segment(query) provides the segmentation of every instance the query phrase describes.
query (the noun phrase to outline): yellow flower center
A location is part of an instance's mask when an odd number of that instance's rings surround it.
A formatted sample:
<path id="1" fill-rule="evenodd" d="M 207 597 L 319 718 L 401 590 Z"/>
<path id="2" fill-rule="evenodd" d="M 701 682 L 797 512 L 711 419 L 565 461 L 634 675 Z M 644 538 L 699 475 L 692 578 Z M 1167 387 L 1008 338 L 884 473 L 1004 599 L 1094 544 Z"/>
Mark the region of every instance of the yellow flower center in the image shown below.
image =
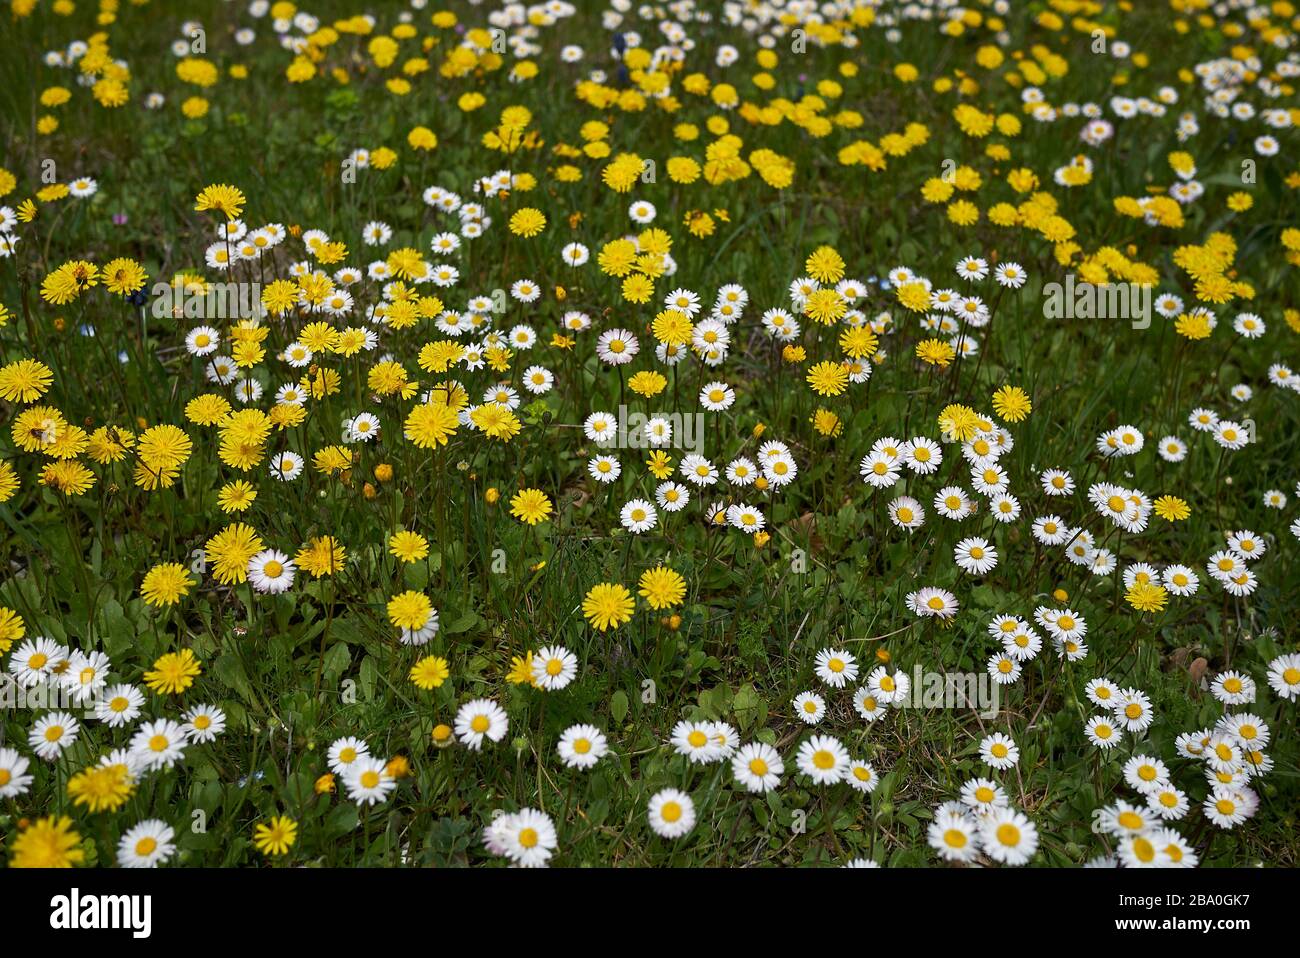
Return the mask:
<path id="1" fill-rule="evenodd" d="M 1117 821 L 1126 828 L 1133 829 L 1137 829 L 1143 826 L 1142 816 L 1135 812 L 1126 812 L 1121 812 Z"/>
<path id="2" fill-rule="evenodd" d="M 1131 847 L 1136 857 L 1143 862 L 1150 862 L 1155 858 L 1156 849 L 1146 838 L 1138 837 L 1134 841 Z"/>

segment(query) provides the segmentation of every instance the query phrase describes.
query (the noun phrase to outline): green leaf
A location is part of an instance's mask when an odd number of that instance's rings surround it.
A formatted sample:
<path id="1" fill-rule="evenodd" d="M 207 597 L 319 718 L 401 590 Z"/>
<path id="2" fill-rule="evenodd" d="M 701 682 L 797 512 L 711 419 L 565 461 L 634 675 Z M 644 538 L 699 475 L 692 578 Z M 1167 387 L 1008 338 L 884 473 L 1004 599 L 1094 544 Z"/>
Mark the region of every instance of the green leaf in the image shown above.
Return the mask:
<path id="1" fill-rule="evenodd" d="M 755 725 L 764 723 L 767 718 L 767 706 L 752 683 L 744 683 L 737 691 L 733 701 L 732 707 L 738 723 L 742 731 L 746 731 Z"/>
<path id="2" fill-rule="evenodd" d="M 449 634 L 459 634 L 468 631 L 476 626 L 480 621 L 478 615 L 472 611 L 468 611 L 463 614 L 446 626 L 444 631 Z"/>
<path id="3" fill-rule="evenodd" d="M 621 689 L 615 691 L 611 697 L 609 705 L 611 716 L 615 724 L 621 724 L 624 720 L 627 714 L 629 706 L 629 702 L 627 694 Z"/>
<path id="4" fill-rule="evenodd" d="M 374 658 L 368 655 L 362 660 L 360 671 L 360 685 L 364 701 L 372 701 L 374 697 L 374 692 L 378 676 L 378 670 Z"/>
<path id="5" fill-rule="evenodd" d="M 121 605 L 114 599 L 109 599 L 103 605 L 100 612 L 101 628 L 101 638 L 105 652 L 110 658 L 117 659 L 125 655 L 133 646 L 136 633 L 134 626 L 128 621 Z"/>
<path id="6" fill-rule="evenodd" d="M 335 681 L 347 670 L 351 663 L 352 657 L 347 645 L 342 642 L 337 642 L 330 647 L 325 656 L 322 669 L 324 678 L 330 681 Z"/>
<path id="7" fill-rule="evenodd" d="M 255 696 L 243 665 L 236 653 L 227 651 L 217 658 L 214 664 L 213 669 L 217 677 L 229 687 L 238 693 L 247 703 L 251 704 L 255 703 Z"/>

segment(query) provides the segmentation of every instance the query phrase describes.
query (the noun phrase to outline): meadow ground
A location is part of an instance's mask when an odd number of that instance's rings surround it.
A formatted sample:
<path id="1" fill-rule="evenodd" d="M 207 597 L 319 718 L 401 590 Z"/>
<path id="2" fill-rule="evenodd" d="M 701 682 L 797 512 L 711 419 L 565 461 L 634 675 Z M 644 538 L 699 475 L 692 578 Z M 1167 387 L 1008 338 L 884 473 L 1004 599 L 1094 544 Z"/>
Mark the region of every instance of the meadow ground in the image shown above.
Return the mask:
<path id="1" fill-rule="evenodd" d="M 538 4 L 8 0 L 0 16 L 0 794 L 0 857 L 10 865 L 1200 866 L 1297 864 L 1297 777 L 1300 298 L 1297 7 L 1120 2 Z"/>

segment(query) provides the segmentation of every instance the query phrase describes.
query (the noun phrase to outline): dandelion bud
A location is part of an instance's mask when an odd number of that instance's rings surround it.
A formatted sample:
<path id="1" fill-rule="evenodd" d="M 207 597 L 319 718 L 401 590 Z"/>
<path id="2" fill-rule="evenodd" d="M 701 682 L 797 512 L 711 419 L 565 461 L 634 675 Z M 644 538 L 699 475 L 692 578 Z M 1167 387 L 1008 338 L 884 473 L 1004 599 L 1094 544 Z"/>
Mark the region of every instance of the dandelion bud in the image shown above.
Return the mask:
<path id="1" fill-rule="evenodd" d="M 404 756 L 399 755 L 392 758 L 387 764 L 385 768 L 385 775 L 392 778 L 401 778 L 409 776 L 411 772 L 409 760 Z"/>

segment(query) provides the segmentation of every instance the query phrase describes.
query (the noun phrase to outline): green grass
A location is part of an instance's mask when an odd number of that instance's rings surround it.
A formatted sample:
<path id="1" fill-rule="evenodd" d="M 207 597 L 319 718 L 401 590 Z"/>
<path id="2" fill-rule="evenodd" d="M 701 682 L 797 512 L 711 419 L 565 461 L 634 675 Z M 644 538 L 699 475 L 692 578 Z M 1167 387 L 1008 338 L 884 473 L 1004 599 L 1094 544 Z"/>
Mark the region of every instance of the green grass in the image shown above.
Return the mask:
<path id="1" fill-rule="evenodd" d="M 163 4 L 125 5 L 107 31 L 110 52 L 130 63 L 130 102 L 109 111 L 41 55 L 96 31 L 90 4 L 64 18 L 45 5 L 6 26 L 13 54 L 0 59 L 1 164 L 18 182 L 0 202 L 13 207 L 42 188 L 42 161 L 54 159 L 58 182 L 95 176 L 95 196 L 41 203 L 14 256 L 0 260 L 0 365 L 34 357 L 54 373 L 44 402 L 84 429 L 181 424 L 195 442 L 173 488 L 148 493 L 133 482 L 133 460 L 88 464 L 97 481 L 85 495 L 66 496 L 40 483 L 47 457 L 19 449 L 10 430 L 26 403 L 0 400 L 0 453 L 21 483 L 0 509 L 0 605 L 22 616 L 28 633 L 110 656 L 114 679 L 139 685 L 162 653 L 188 646 L 203 663 L 201 678 L 180 698 L 147 693 L 144 718 L 173 717 L 204 701 L 224 709 L 229 726 L 214 743 L 191 746 L 177 767 L 145 776 L 119 810 L 94 814 L 71 799 L 67 779 L 131 737 L 92 720 L 58 762 L 37 760 L 27 745 L 33 710 L 0 712 L 0 741 L 32 760 L 31 790 L 0 802 L 0 841 L 7 861 L 28 819 L 69 814 L 89 864 L 112 864 L 119 835 L 146 817 L 171 824 L 181 865 L 489 865 L 481 832 L 497 809 L 540 808 L 558 825 L 558 866 L 826 866 L 866 857 L 888 866 L 937 865 L 925 835 L 934 810 L 974 776 L 994 777 L 1039 830 L 1037 865 L 1078 865 L 1116 846 L 1091 828 L 1095 809 L 1134 797 L 1121 772 L 1131 754 L 1161 757 L 1193 805 L 1177 828 L 1206 865 L 1297 865 L 1295 707 L 1267 688 L 1268 662 L 1297 648 L 1294 501 L 1299 418 L 1294 392 L 1268 383 L 1270 364 L 1297 361 L 1296 277 L 1281 236 L 1296 221 L 1294 131 L 1246 186 L 1239 165 L 1264 127 L 1206 116 L 1202 91 L 1177 74 L 1231 48 L 1221 25 L 1178 32 L 1162 4 L 1108 5 L 1098 19 L 1152 58 L 1148 67 L 1089 53 L 1089 32 L 1038 25 L 1039 2 L 1009 19 L 1007 53 L 1044 43 L 1069 61 L 1069 74 L 1039 84 L 1054 104 L 1179 91 L 1166 116 L 1117 120 L 1117 137 L 1094 149 L 1076 138 L 1082 119 L 1034 122 L 1006 74 L 974 66 L 987 26 L 953 39 L 915 23 L 894 46 L 879 27 L 857 31 L 862 44 L 792 53 L 782 38 L 770 94 L 753 86 L 755 40 L 717 21 L 689 27 L 699 46 L 673 81 L 681 111 L 594 109 L 572 90 L 583 69 L 617 69 L 593 12 L 542 30 L 539 78 L 512 84 L 505 69 L 445 80 L 437 69 L 455 34 L 414 13 L 431 65 L 400 98 L 383 86 L 421 46 L 405 38 L 395 68 L 376 67 L 362 37 L 325 48 L 321 76 L 299 85 L 283 78 L 293 58 L 235 4 L 190 3 L 222 79 L 208 90 L 181 83 L 167 52 L 182 19 Z M 421 451 L 401 436 L 415 398 L 371 396 L 365 373 L 387 352 L 426 390 L 446 377 L 418 368 L 420 346 L 441 337 L 428 319 L 405 331 L 382 327 L 376 352 L 317 358 L 341 376 L 338 393 L 309 403 L 306 421 L 273 435 L 266 451 L 297 450 L 309 462 L 297 482 L 275 482 L 264 459 L 246 475 L 219 461 L 216 430 L 185 421 L 186 402 L 213 387 L 183 345 L 191 323 L 157 318 L 98 287 L 60 309 L 39 296 L 43 278 L 66 260 L 137 259 L 153 281 L 197 270 L 219 218 L 193 212 L 195 194 L 211 183 L 234 183 L 248 196 L 245 221 L 326 230 L 356 267 L 457 225 L 420 201 L 434 183 L 471 198 L 474 180 L 505 167 L 539 184 L 489 203 L 493 226 L 459 253 L 460 284 L 438 292 L 449 309 L 528 276 L 546 291 L 531 307 L 512 302 L 497 328 L 530 323 L 540 339 L 504 373 L 455 370 L 472 399 L 536 361 L 556 373 L 556 389 L 521 401 L 522 430 L 506 445 L 461 428 L 444 448 Z M 803 379 L 814 362 L 838 358 L 837 333 L 801 316 L 806 362 L 788 363 L 758 322 L 823 243 L 843 255 L 849 276 L 868 281 L 904 264 L 939 287 L 971 288 L 994 308 L 977 355 L 936 370 L 914 359 L 920 319 L 877 285 L 859 309 L 893 316 L 870 382 L 820 400 Z M 1046 320 L 1041 290 L 1067 272 L 1038 231 L 990 223 L 992 204 L 1025 202 L 1005 181 L 1013 168 L 1030 167 L 1077 233 L 1073 264 L 1107 246 L 1150 268 L 1191 306 L 1196 290 L 1174 253 L 1225 232 L 1237 242 L 1233 268 L 1255 294 L 1215 308 L 1219 328 L 1195 343 L 1158 315 L 1146 331 L 1121 320 Z M 592 410 L 696 413 L 699 384 L 718 378 L 737 389 L 735 406 L 706 418 L 704 453 L 721 466 L 774 437 L 790 445 L 800 477 L 779 496 L 721 484 L 640 537 L 619 529 L 620 505 L 655 492 L 643 450 L 618 450 L 623 475 L 609 488 L 590 480 L 580 423 Z M 985 673 L 991 617 L 1065 604 L 1087 617 L 1089 656 L 1068 664 L 1046 647 L 988 717 L 968 708 L 905 708 L 869 726 L 853 711 L 852 690 L 826 690 L 812 672 L 820 648 L 848 648 L 867 672 L 886 660 L 902 672 Z M 940 486 L 970 483 L 956 445 L 939 471 L 875 493 L 858 478 L 858 462 L 880 436 L 940 438 L 935 417 L 950 402 L 991 413 L 993 391 L 1018 384 L 1034 401 L 1001 462 L 1024 511 L 1016 524 L 942 520 L 930 503 Z M 313 536 L 332 535 L 348 550 L 345 568 L 274 597 L 216 581 L 209 567 L 177 606 L 146 606 L 140 580 L 158 562 L 190 563 L 232 518 L 217 510 L 216 490 L 236 477 L 254 482 L 259 498 L 243 516 L 267 544 L 292 555 Z M 1254 676 L 1274 769 L 1257 782 L 1258 814 L 1231 831 L 1210 825 L 1199 808 L 1208 791 L 1200 764 L 1174 756 L 1177 735 L 1213 725 L 1225 712 L 1203 683 L 1230 667 Z M 705 300 L 732 281 L 751 295 L 724 366 L 656 364 L 649 325 L 667 291 L 684 285 Z M 1031 520 L 1050 511 L 1089 529 L 1120 563 L 1187 564 L 1201 575 L 1200 591 L 1149 615 L 1130 607 L 1118 572 L 1095 577 L 1032 539 Z M 821 112 L 859 111 L 864 123 L 815 137 L 792 122 L 758 125 L 680 89 L 687 73 L 723 80 L 711 52 L 728 41 L 742 52 L 725 76 L 749 103 L 799 99 L 832 78 L 844 88 Z M 694 766 L 665 743 L 680 720 L 724 721 L 781 751 L 787 768 L 779 790 L 754 797 L 733 783 L 729 763 Z M 678 266 L 646 306 L 628 303 L 595 263 L 601 246 L 636 229 L 625 213 L 633 197 L 655 203 Z M 704 161 L 710 117 L 725 117 L 747 156 L 764 147 L 795 162 L 794 184 L 778 191 L 753 173 L 722 185 L 672 183 L 665 165 L 676 154 Z M 370 809 L 314 789 L 332 740 L 353 735 L 412 766 L 389 800 Z M 599 633 L 582 617 L 582 597 L 600 581 L 627 585 L 661 561 L 685 577 L 684 603 Z M 1149 694 L 1157 720 L 1107 754 L 1087 744 L 1085 682 L 1100 675 Z M 1192 517 L 1123 536 L 1086 502 L 1088 484 L 1102 481 L 1187 500 Z M 1173 180 L 1168 155 L 1191 151 L 1206 191 L 1177 230 L 1118 215 L 1114 198 L 1161 193 Z M 872 795 L 795 775 L 795 753 L 810 731 L 834 735 L 882 776 Z M 611 150 L 656 160 L 657 180 L 618 195 L 600 182 L 606 160 L 558 155 L 589 119 L 609 123 Z M 1268 536 L 1255 593 L 1235 600 L 1204 573 L 1206 559 L 1238 528 Z M 481 751 L 435 745 L 430 733 L 472 697 L 494 698 L 510 715 L 506 739 Z M 978 225 L 958 228 L 920 194 L 950 157 L 981 173 Z M 644 401 L 594 355 L 595 336 L 620 325 L 642 338 L 631 372 L 657 368 L 669 378 L 664 394 Z M 555 642 L 577 654 L 578 680 L 556 693 L 507 682 L 513 658 Z M 427 593 L 441 616 L 439 635 L 419 651 L 398 643 L 385 604 L 405 588 Z M 339 441 L 339 421 L 368 409 L 384 426 L 343 477 L 318 474 L 311 454 Z M 911 122 L 927 124 L 929 140 L 876 172 L 837 161 L 843 146 L 900 132 Z M 700 820 L 685 839 L 657 839 L 645 820 L 648 799 L 665 786 L 690 792 Z M 580 721 L 605 729 L 613 753 L 588 773 L 564 768 L 554 749 L 562 731 Z M 309 320 L 294 314 L 270 321 L 259 409 L 299 373 L 275 359 Z M 1260 441 L 1225 455 L 1186 419 L 1200 405 L 1255 424 Z M 970 254 L 1023 264 L 1031 279 L 1020 291 L 961 284 L 952 268 Z M 506 156 L 482 145 L 503 108 L 527 105 L 542 145 Z M 703 505 L 744 500 L 763 508 L 771 541 L 707 525 Z M 1023 120 L 1019 136 L 964 137 L 951 116 L 959 101 Z M 954 591 L 962 610 L 948 628 L 909 613 L 904 596 L 927 584 Z M 290 855 L 269 860 L 253 847 L 253 827 L 281 813 L 299 822 Z M 955 543 L 987 535 L 1002 558 L 987 577 L 966 576 L 951 561 Z M 509 516 L 509 498 L 521 487 L 541 487 L 556 506 L 551 520 L 530 529 Z M 1099 434 L 1124 423 L 1144 431 L 1147 448 L 1134 458 L 1104 459 L 1093 448 Z M 1016 768 L 992 774 L 979 757 L 979 740 L 1000 730 L 1021 747 Z M 910 536 L 890 525 L 885 506 L 899 493 L 922 501 L 928 521 Z M 388 536 L 402 527 L 429 537 L 428 559 L 402 566 L 387 550 Z M 415 688 L 406 673 L 426 653 L 447 658 L 451 678 L 433 692 Z M 282 278 L 303 247 L 294 236 L 240 279 Z M 393 168 L 339 177 L 350 150 L 396 150 Z M 796 718 L 791 699 L 812 688 L 827 696 L 828 717 L 813 731 Z M 510 213 L 528 205 L 547 214 L 547 231 L 531 241 L 508 234 Z M 1051 174 L 1081 151 L 1096 165 L 1090 185 L 1059 188 Z M 549 345 L 568 309 L 594 318 L 571 353 Z M 1047 467 L 1068 468 L 1079 487 L 1070 498 L 1045 498 L 1037 477 Z M 710 238 L 689 235 L 686 211 L 727 211 Z M 1263 340 L 1237 338 L 1230 322 L 1243 309 L 1265 317 Z M 371 218 L 394 227 L 386 250 L 363 246 L 359 230 Z M 971 97 L 932 88 L 959 68 L 981 81 Z M 1163 462 L 1153 446 L 1171 432 L 1190 444 L 1184 463 Z M 591 263 L 571 271 L 559 259 L 571 239 L 591 247 Z M 841 417 L 838 436 L 819 435 L 810 420 L 820 406 Z M 1177 143 L 1177 115 L 1196 110 L 1201 134 Z M 406 145 L 417 123 L 439 136 L 431 154 Z M 326 25 L 357 10 L 330 0 L 312 10 Z M 588 51 L 582 67 L 561 65 L 558 50 L 572 42 Z M 67 84 L 71 102 L 47 109 L 40 94 Z M 1256 106 L 1295 108 L 1294 90 L 1271 102 L 1249 88 Z M 201 94 L 208 113 L 187 119 L 180 104 Z M 900 61 L 920 67 L 916 85 L 894 79 Z M 1282 512 L 1263 506 L 1269 488 L 1293 500 Z M 473 114 L 455 105 L 470 90 L 487 98 Z M 1255 206 L 1233 214 L 1226 200 L 1245 190 Z M 378 283 L 356 286 L 358 305 L 376 302 Z M 253 25 L 256 43 L 237 47 L 232 31 Z M 574 184 L 553 175 L 564 162 L 582 170 Z M 699 125 L 697 141 L 674 136 L 680 122 Z M 1255 389 L 1243 404 L 1227 393 L 1238 382 Z M 155 89 L 168 99 L 159 111 L 141 105 Z M 57 132 L 37 133 L 43 114 L 58 116 Z M 484 14 L 451 3 L 471 27 Z"/>

